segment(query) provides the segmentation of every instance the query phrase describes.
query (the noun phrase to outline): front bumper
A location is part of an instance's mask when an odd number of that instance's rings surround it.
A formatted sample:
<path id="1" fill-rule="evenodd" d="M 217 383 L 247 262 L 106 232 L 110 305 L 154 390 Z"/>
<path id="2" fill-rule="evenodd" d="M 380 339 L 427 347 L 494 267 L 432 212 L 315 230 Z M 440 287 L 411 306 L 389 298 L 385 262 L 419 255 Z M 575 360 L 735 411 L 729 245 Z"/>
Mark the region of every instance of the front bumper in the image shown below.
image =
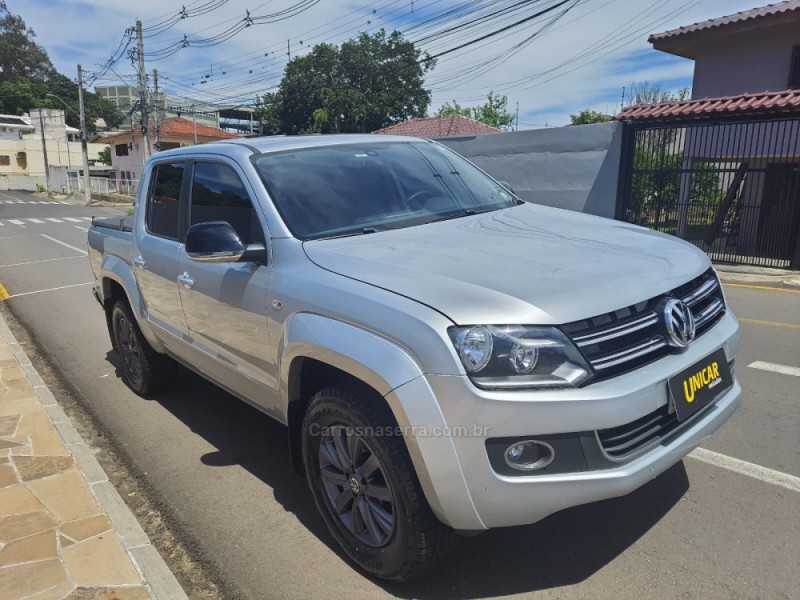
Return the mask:
<path id="1" fill-rule="evenodd" d="M 644 416 L 668 404 L 667 379 L 720 347 L 724 348 L 729 362 L 736 355 L 739 343 L 738 322 L 729 311 L 712 329 L 700 338 L 685 353 L 670 355 L 630 373 L 578 389 L 506 392 L 479 390 L 464 376 L 428 375 L 394 390 L 389 397 L 391 405 L 403 407 L 403 424 L 426 432 L 423 436 L 412 434 L 408 446 L 427 498 L 439 518 L 457 530 L 475 530 L 532 523 L 565 508 L 630 493 L 679 461 L 723 424 L 740 404 L 742 391 L 738 382 L 717 398 L 713 404 L 663 441 L 635 457 L 612 468 L 569 473 L 511 476 L 497 474 L 490 464 L 486 448 L 487 438 L 519 436 L 534 439 L 539 435 L 592 431 L 620 426 Z M 432 410 L 423 395 L 430 393 L 437 410 Z"/>

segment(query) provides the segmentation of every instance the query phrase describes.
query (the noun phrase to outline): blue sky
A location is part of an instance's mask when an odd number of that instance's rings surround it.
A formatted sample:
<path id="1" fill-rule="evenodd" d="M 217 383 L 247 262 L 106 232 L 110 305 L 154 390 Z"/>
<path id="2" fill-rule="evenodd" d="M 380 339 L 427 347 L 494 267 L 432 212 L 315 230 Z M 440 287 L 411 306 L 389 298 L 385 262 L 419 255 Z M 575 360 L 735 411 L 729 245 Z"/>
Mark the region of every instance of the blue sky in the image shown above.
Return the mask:
<path id="1" fill-rule="evenodd" d="M 399 28 L 412 40 L 431 32 L 418 28 L 428 15 L 464 4 L 450 0 L 321 0 L 308 10 L 280 22 L 249 27 L 223 43 L 209 48 L 186 48 L 170 53 L 186 34 L 191 40 L 216 35 L 242 21 L 248 9 L 253 17 L 273 13 L 297 4 L 298 0 L 141 0 L 126 3 L 103 0 L 6 0 L 10 11 L 23 16 L 60 71 L 74 78 L 78 62 L 88 71 L 98 71 L 124 39 L 124 33 L 139 17 L 149 29 L 144 52 L 163 59 L 147 61 L 146 70 L 158 69 L 161 87 L 172 95 L 225 103 L 251 103 L 254 96 L 278 85 L 287 57 L 287 39 L 293 56 L 306 52 L 318 42 L 340 43 L 362 31 Z M 464 105 L 479 104 L 490 90 L 507 95 L 512 112 L 519 103 L 521 129 L 568 124 L 569 114 L 587 108 L 615 114 L 619 107 L 622 88 L 635 81 L 657 82 L 664 88 L 690 87 L 693 62 L 654 51 L 647 42 L 647 35 L 766 4 L 757 0 L 580 0 L 570 11 L 512 54 L 510 50 L 549 22 L 543 19 L 465 50 L 442 57 L 425 82 L 433 92 L 432 114 L 443 102 L 455 100 Z M 135 70 L 125 57 L 97 83 L 135 83 Z M 449 40 L 420 43 L 432 55 L 496 28 L 492 26 Z M 159 32 L 159 24 L 178 14 L 184 4 L 189 11 L 209 4 L 213 11 L 179 21 L 167 31 Z M 519 13 L 520 18 L 535 10 L 529 7 Z"/>

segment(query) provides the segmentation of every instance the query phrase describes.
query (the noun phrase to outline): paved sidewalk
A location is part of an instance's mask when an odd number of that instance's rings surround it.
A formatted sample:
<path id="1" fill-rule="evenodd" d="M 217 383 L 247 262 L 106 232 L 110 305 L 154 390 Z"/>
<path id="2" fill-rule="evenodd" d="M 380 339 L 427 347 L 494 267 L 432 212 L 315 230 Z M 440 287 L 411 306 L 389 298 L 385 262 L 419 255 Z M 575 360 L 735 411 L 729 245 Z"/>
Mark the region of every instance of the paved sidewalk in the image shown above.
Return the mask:
<path id="1" fill-rule="evenodd" d="M 4 600 L 182 600 L 188 598 L 103 471 L 90 449 L 82 440 L 0 317 L 0 597 Z"/>
<path id="2" fill-rule="evenodd" d="M 783 285 L 796 287 L 800 286 L 800 271 L 745 265 L 735 265 L 714 263 L 714 266 L 723 283 L 754 284 L 781 286 Z"/>

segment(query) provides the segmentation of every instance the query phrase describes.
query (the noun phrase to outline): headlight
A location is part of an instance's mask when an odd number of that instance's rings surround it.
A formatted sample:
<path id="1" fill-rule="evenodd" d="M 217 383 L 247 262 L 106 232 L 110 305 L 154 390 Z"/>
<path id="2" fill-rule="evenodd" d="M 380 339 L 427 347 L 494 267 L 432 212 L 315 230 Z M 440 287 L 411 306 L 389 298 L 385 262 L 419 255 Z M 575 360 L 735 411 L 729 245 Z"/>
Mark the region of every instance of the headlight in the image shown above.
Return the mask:
<path id="1" fill-rule="evenodd" d="M 543 388 L 576 387 L 591 377 L 591 370 L 583 357 L 568 338 L 559 329 L 552 327 L 502 326 L 472 326 L 468 327 L 450 327 L 448 332 L 466 371 L 476 385 L 485 388 Z"/>

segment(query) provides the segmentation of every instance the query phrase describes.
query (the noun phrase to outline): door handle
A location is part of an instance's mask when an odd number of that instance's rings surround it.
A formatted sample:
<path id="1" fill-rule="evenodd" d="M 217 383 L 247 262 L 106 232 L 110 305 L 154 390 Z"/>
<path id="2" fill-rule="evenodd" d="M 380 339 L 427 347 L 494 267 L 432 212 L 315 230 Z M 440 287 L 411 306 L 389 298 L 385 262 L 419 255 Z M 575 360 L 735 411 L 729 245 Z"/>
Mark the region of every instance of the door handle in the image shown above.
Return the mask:
<path id="1" fill-rule="evenodd" d="M 132 260 L 133 264 L 137 267 L 143 270 L 146 266 L 146 262 L 143 258 L 142 256 L 135 256 Z"/>
<path id="2" fill-rule="evenodd" d="M 190 289 L 194 284 L 194 280 L 189 276 L 188 272 L 184 272 L 183 274 L 179 275 L 177 279 L 179 283 L 181 283 L 186 289 Z"/>

